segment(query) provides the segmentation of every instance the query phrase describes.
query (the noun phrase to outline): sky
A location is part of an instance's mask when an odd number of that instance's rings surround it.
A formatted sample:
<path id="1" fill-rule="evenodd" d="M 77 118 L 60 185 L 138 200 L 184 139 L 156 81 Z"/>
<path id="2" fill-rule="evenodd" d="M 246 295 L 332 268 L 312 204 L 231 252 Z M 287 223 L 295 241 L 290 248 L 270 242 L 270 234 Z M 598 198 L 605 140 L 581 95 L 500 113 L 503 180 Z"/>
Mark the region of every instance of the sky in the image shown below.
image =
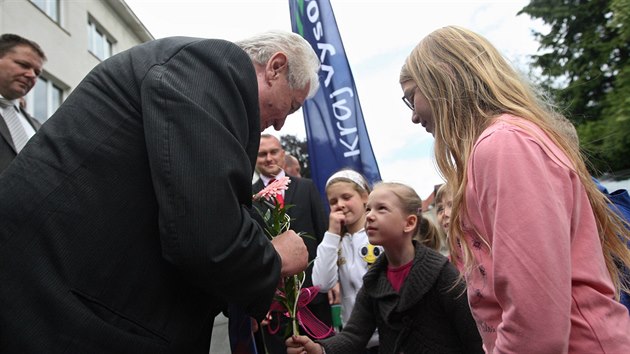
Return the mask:
<path id="1" fill-rule="evenodd" d="M 532 30 L 541 30 L 544 26 L 525 15 L 516 16 L 517 12 L 530 2 L 521 0 L 487 1 L 463 0 L 458 1 L 440 0 L 330 0 L 353 75 L 369 136 L 383 181 L 399 181 L 412 186 L 423 199 L 430 195 L 435 185 L 443 182 L 437 171 L 433 156 L 433 137 L 419 125 L 411 124 L 411 112 L 401 100 L 402 94 L 398 80 L 399 70 L 406 57 L 420 40 L 435 29 L 448 25 L 459 25 L 480 33 L 491 41 L 513 65 L 527 73 L 528 57 L 536 53 L 538 45 L 532 34 Z M 178 0 L 124 0 L 156 39 L 171 36 L 186 36 L 237 40 L 268 30 L 291 30 L 288 0 Z M 278 136 L 290 134 L 306 139 L 302 110 L 287 118 L 285 125 L 279 133 L 269 127 L 265 132 Z"/>

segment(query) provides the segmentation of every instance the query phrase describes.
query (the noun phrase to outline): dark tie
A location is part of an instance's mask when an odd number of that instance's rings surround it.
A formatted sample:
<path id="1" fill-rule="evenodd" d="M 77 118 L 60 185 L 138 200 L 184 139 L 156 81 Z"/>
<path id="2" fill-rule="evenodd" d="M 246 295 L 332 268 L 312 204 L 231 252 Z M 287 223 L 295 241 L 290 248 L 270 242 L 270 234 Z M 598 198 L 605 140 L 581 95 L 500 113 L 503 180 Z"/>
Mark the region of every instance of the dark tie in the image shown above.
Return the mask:
<path id="1" fill-rule="evenodd" d="M 280 193 L 279 193 L 275 196 L 277 203 L 281 206 L 279 207 L 284 207 L 284 198 L 282 194 Z M 272 183 L 277 180 L 274 178 L 272 178 L 267 185 L 268 185 Z"/>
<path id="2" fill-rule="evenodd" d="M 12 102 L 0 96 L 0 106 L 4 109 L 3 113 L 3 117 L 9 130 L 16 152 L 20 152 L 29 139 L 29 138 L 17 114 L 17 109 Z"/>

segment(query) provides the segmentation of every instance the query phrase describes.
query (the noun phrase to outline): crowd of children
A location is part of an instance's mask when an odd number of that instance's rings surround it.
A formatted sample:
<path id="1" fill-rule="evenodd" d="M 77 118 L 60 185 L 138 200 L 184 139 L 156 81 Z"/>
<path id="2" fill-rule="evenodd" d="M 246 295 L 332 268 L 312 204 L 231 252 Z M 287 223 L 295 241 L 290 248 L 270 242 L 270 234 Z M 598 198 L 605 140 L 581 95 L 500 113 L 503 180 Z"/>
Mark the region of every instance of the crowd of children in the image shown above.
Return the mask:
<path id="1" fill-rule="evenodd" d="M 435 227 L 422 216 L 422 201 L 411 187 L 397 183 L 379 183 L 358 208 L 362 213 L 361 219 L 365 221 L 360 227 L 368 242 L 383 248 L 384 252 L 367 271 L 352 302 L 353 306 L 341 332 L 334 336 L 315 343 L 306 336 L 291 337 L 287 341 L 287 352 L 294 353 L 361 353 L 373 336 L 374 330 L 378 329 L 378 353 L 419 352 L 444 353 L 482 353 L 481 340 L 467 303 L 464 285 L 457 282 L 459 274 L 455 267 L 442 255 L 434 249 L 426 247 L 422 242 L 428 236 L 437 234 Z M 331 225 L 333 220 L 335 200 L 331 200 L 330 188 L 326 188 L 331 204 Z M 358 177 L 355 171 L 343 171 L 340 173 Z M 340 274 L 341 292 L 345 291 L 343 279 Z M 319 279 L 314 277 L 316 285 Z"/>

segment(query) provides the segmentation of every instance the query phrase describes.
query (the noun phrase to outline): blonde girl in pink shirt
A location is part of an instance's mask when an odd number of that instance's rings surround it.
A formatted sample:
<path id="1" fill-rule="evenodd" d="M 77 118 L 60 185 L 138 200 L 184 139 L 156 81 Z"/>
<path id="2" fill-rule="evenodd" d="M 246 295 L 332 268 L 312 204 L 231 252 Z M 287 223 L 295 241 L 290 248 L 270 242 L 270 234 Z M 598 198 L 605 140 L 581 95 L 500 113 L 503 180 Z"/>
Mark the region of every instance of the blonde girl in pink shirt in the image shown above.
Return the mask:
<path id="1" fill-rule="evenodd" d="M 412 121 L 421 125 L 435 137 L 435 156 L 437 164 L 453 193 L 453 208 L 450 220 L 449 241 L 451 253 L 461 259 L 462 272 L 466 281 L 469 303 L 487 353 L 630 353 L 630 318 L 625 307 L 618 302 L 621 279 L 615 260 L 630 266 L 630 253 L 625 245 L 629 235 L 622 222 L 607 206 L 605 198 L 596 188 L 579 153 L 554 127 L 554 119 L 559 116 L 522 78 L 486 39 L 464 28 L 449 26 L 437 30 L 427 36 L 415 47 L 402 68 L 400 81 L 406 104 L 413 110 Z"/>

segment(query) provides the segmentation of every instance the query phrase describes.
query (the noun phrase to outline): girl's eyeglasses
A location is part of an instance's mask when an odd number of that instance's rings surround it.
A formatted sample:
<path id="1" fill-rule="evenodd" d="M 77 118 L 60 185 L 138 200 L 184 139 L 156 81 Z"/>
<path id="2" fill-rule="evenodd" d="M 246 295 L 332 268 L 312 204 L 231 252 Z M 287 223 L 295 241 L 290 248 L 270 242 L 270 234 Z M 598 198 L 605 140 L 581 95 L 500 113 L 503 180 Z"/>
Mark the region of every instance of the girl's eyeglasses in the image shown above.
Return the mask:
<path id="1" fill-rule="evenodd" d="M 413 111 L 414 109 L 414 104 L 410 101 L 409 100 L 406 96 L 403 96 L 402 99 L 405 104 Z"/>

